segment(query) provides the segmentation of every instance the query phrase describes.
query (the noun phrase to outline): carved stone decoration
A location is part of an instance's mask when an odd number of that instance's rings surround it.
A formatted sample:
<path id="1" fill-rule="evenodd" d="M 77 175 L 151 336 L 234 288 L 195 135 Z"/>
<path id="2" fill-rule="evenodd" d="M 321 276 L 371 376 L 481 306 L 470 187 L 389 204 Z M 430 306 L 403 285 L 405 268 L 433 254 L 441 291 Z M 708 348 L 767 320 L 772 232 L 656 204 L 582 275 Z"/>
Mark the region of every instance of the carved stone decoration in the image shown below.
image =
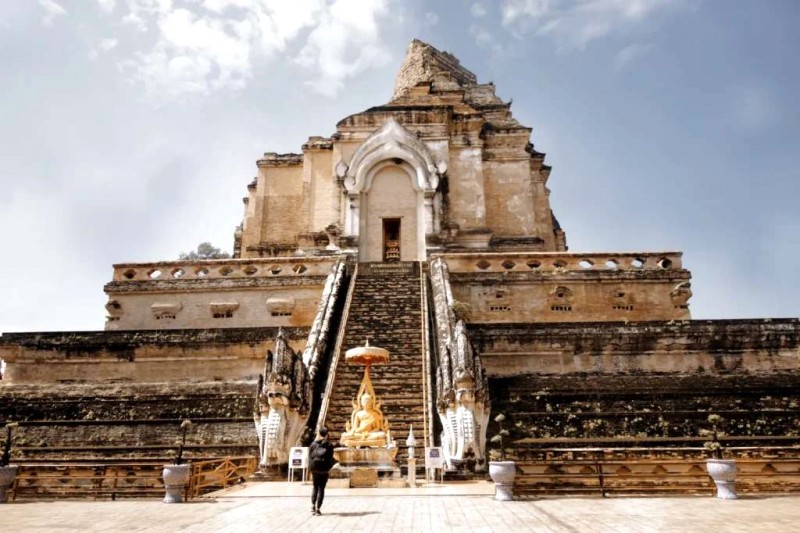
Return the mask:
<path id="1" fill-rule="evenodd" d="M 290 297 L 271 297 L 266 300 L 267 310 L 274 316 L 282 316 L 291 315 L 295 307 L 295 299 Z"/>
<path id="2" fill-rule="evenodd" d="M 303 362 L 308 367 L 310 379 L 314 382 L 323 364 L 323 357 L 328 345 L 328 340 L 331 336 L 330 327 L 335 308 L 335 303 L 341 291 L 342 283 L 346 273 L 346 265 L 344 261 L 339 261 L 332 269 L 331 273 L 327 277 L 316 315 L 311 327 L 306 345 L 303 354 Z"/>
<path id="3" fill-rule="evenodd" d="M 107 312 L 107 316 L 106 318 L 108 322 L 113 322 L 119 320 L 123 314 L 122 306 L 116 299 L 111 299 L 105 304 L 105 308 Z"/>
<path id="4" fill-rule="evenodd" d="M 356 194 L 370 189 L 371 176 L 369 171 L 377 164 L 383 161 L 395 159 L 401 159 L 407 162 L 414 170 L 415 176 L 414 185 L 415 189 L 432 191 L 437 189 L 439 182 L 439 176 L 437 167 L 430 152 L 424 142 L 407 130 L 391 116 L 387 121 L 366 140 L 355 152 L 350 162 L 344 181 L 345 188 L 349 194 Z"/>
<path id="5" fill-rule="evenodd" d="M 629 292 L 624 285 L 621 285 L 611 291 L 610 295 L 610 299 L 613 309 L 619 311 L 633 311 L 635 302 L 634 295 L 630 290 Z"/>
<path id="6" fill-rule="evenodd" d="M 232 317 L 234 312 L 238 309 L 240 303 L 233 301 L 228 302 L 213 302 L 209 303 L 209 308 L 211 313 L 213 317 L 217 318 L 228 317 Z"/>
<path id="7" fill-rule="evenodd" d="M 672 302 L 675 307 L 688 307 L 688 300 L 692 297 L 691 284 L 690 282 L 682 282 L 675 286 L 675 287 L 670 293 Z"/>
<path id="8" fill-rule="evenodd" d="M 340 160 L 336 165 L 335 167 L 335 171 L 337 178 L 342 179 L 344 178 L 346 174 L 348 169 L 348 165 L 343 161 Z"/>
<path id="9" fill-rule="evenodd" d="M 557 286 L 548 293 L 547 301 L 551 311 L 556 311 L 567 312 L 572 311 L 573 303 L 573 291 L 565 286 Z"/>
<path id="10" fill-rule="evenodd" d="M 171 319 L 175 319 L 177 315 L 182 309 L 182 304 L 178 302 L 171 302 L 167 303 L 157 302 L 150 305 L 152 314 L 156 320 Z"/>
<path id="11" fill-rule="evenodd" d="M 307 370 L 302 361 L 302 356 L 288 345 L 283 330 L 279 329 L 275 342 L 275 352 L 267 351 L 264 374 L 260 376 L 254 415 L 254 419 L 259 441 L 259 463 L 261 467 L 287 464 L 290 448 L 299 444 L 310 411 L 311 389 Z"/>
<path id="12" fill-rule="evenodd" d="M 243 235 L 243 223 L 236 227 L 234 234 L 233 258 L 240 258 L 241 256 L 242 241 Z M 243 200 L 244 200 L 246 205 L 249 200 L 246 196 Z"/>
<path id="13" fill-rule="evenodd" d="M 337 223 L 328 225 L 324 230 L 328 238 L 328 244 L 325 249 L 329 251 L 339 251 L 340 249 L 337 243 L 339 237 L 342 233 L 342 227 Z"/>
<path id="14" fill-rule="evenodd" d="M 437 411 L 443 427 L 441 442 L 446 464 L 450 470 L 485 470 L 485 454 L 486 432 L 490 410 L 487 380 L 482 362 L 470 342 L 464 321 L 456 318 L 453 308 L 454 304 L 446 264 L 440 259 L 435 259 L 431 266 L 431 274 L 437 329 L 437 339 L 439 351 L 439 365 L 436 372 Z"/>

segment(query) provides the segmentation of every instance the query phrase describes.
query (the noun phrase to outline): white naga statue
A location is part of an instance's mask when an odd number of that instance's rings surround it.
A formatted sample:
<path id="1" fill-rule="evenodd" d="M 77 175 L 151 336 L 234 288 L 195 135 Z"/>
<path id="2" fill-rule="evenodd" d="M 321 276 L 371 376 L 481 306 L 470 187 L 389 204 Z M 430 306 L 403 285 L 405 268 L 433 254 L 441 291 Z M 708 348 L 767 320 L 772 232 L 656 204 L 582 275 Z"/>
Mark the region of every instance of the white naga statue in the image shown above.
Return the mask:
<path id="1" fill-rule="evenodd" d="M 295 352 L 288 346 L 282 328 L 278 333 L 275 343 L 275 352 L 269 351 L 266 357 L 264 375 L 260 376 L 254 416 L 259 443 L 259 465 L 263 467 L 288 463 L 289 448 L 299 445 L 310 410 L 311 385 L 309 381 L 307 369 L 303 363 L 301 354 Z"/>
<path id="2" fill-rule="evenodd" d="M 442 445 L 445 461 L 450 469 L 481 471 L 485 469 L 485 451 L 486 431 L 489 415 L 488 389 L 482 366 L 476 357 L 466 334 L 463 321 L 459 320 L 455 328 L 455 340 L 453 348 L 448 348 L 444 356 L 440 356 L 440 364 L 437 377 L 438 411 L 443 426 Z"/>
<path id="3" fill-rule="evenodd" d="M 447 467 L 452 470 L 484 470 L 486 465 L 485 456 L 486 432 L 489 417 L 490 405 L 488 394 L 488 385 L 482 362 L 470 343 L 463 318 L 456 317 L 454 302 L 450 288 L 447 266 L 440 258 L 431 265 L 431 276 L 435 308 L 439 357 L 437 372 L 437 411 L 443 427 L 441 439 L 444 457 Z"/>

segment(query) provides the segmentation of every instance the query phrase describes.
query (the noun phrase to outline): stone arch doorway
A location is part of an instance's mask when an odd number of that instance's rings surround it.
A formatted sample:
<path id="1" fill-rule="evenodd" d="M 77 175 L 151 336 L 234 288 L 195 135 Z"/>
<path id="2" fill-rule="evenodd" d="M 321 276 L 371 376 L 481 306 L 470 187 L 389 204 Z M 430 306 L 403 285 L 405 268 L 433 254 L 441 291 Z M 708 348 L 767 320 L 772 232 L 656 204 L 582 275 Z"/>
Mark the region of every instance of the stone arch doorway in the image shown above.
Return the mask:
<path id="1" fill-rule="evenodd" d="M 336 166 L 337 176 L 342 179 L 345 195 L 344 214 L 344 236 L 357 238 L 360 262 L 382 262 L 384 258 L 384 231 L 390 231 L 395 223 L 384 224 L 384 220 L 399 219 L 399 252 L 401 261 L 421 261 L 426 259 L 426 235 L 434 235 L 440 231 L 441 198 L 438 190 L 440 177 L 446 172 L 446 161 L 440 160 L 437 164 L 425 144 L 396 121 L 393 117 L 389 117 L 384 124 L 358 147 L 349 164 L 342 160 Z"/>
<path id="2" fill-rule="evenodd" d="M 363 192 L 359 250 L 359 260 L 365 262 L 400 261 L 416 261 L 424 259 L 424 221 L 420 222 L 421 204 L 422 200 L 420 191 L 415 190 L 413 178 L 413 170 L 407 163 L 400 161 L 390 161 L 378 165 L 371 174 L 367 189 Z"/>

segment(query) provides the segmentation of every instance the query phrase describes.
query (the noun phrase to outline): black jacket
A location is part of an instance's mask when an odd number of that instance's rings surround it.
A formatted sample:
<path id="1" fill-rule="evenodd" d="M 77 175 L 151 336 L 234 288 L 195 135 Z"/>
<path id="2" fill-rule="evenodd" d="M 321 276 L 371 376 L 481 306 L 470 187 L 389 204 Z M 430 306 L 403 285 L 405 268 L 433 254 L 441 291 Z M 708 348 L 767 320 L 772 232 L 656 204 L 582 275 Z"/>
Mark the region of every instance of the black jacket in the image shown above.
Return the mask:
<path id="1" fill-rule="evenodd" d="M 334 446 L 326 437 L 321 439 L 316 439 L 311 445 L 309 451 L 309 456 L 311 464 L 309 465 L 312 471 L 318 473 L 326 473 L 333 467 L 336 462 L 334 455 Z M 325 453 L 322 467 L 316 467 L 311 460 L 314 456 L 315 448 L 324 448 Z"/>

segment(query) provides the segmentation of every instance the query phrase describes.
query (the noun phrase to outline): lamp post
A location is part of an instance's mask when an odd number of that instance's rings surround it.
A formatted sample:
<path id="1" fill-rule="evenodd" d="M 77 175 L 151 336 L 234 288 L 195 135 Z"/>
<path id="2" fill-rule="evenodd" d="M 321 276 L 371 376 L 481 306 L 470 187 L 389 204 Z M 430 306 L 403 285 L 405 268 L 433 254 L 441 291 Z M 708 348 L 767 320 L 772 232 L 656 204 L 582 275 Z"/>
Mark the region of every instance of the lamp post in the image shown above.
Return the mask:
<path id="1" fill-rule="evenodd" d="M 408 486 L 412 488 L 416 487 L 416 463 L 415 452 L 416 440 L 413 434 L 413 425 L 410 425 L 409 434 L 406 440 L 406 444 L 408 448 Z"/>

